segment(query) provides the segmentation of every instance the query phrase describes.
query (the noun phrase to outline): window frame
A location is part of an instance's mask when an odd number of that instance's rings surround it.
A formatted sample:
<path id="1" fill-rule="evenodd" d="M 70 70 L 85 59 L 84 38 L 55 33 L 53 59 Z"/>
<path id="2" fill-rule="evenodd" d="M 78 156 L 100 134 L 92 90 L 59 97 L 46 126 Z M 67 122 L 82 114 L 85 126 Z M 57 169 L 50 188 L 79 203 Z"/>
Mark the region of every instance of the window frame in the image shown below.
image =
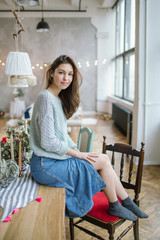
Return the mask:
<path id="1" fill-rule="evenodd" d="M 115 26 L 115 57 L 111 60 L 115 62 L 115 67 L 114 88 L 114 96 L 120 99 L 125 100 L 132 103 L 134 102 L 134 98 L 133 101 L 129 99 L 125 98 L 124 93 L 124 87 L 125 81 L 124 83 L 125 66 L 125 58 L 127 55 L 134 54 L 135 56 L 135 46 L 125 51 L 126 31 L 126 0 L 124 0 L 124 34 L 123 39 L 124 37 L 123 48 L 123 52 L 118 54 L 117 53 L 117 21 L 117 6 L 121 0 L 117 0 L 114 6 L 115 10 L 115 18 L 116 16 L 115 23 L 116 23 Z M 122 79 L 122 97 L 118 96 L 116 93 L 116 77 L 117 71 L 116 66 L 117 66 L 116 62 L 118 58 L 121 58 L 121 56 L 123 60 Z M 135 12 L 136 10 L 136 0 L 135 2 Z M 136 28 L 136 24 L 135 27 Z M 136 33 L 136 29 L 135 30 Z M 136 15 L 136 12 L 135 13 Z"/>

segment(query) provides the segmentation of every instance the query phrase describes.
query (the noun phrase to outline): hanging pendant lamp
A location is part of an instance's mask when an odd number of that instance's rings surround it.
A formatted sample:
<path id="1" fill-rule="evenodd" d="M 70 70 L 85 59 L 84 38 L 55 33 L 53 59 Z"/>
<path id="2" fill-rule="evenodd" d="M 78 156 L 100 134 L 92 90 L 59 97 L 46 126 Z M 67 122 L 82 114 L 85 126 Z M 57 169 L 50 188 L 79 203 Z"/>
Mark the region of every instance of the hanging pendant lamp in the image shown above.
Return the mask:
<path id="1" fill-rule="evenodd" d="M 29 56 L 26 52 L 9 52 L 8 56 L 7 57 L 5 70 L 5 74 L 8 75 L 8 85 L 11 87 L 26 87 L 33 86 L 37 85 L 37 81 L 36 76 L 33 75 L 31 64 Z"/>
<path id="2" fill-rule="evenodd" d="M 16 52 L 9 52 L 8 56 L 7 57 L 5 69 L 5 74 L 8 75 L 8 85 L 11 87 L 26 87 L 33 86 L 37 85 L 37 80 L 36 76 L 33 75 L 32 68 L 30 60 L 28 53 L 24 52 L 14 51 Z M 14 33 L 13 36 L 14 39 L 16 39 L 22 31 L 25 31 L 23 26 L 15 10 L 13 9 L 12 11 L 16 19 L 17 24 L 20 26 L 20 30 L 18 30 L 18 33 Z"/>
<path id="3" fill-rule="evenodd" d="M 50 29 L 48 23 L 44 20 L 43 11 L 43 0 L 42 1 L 42 17 L 41 21 L 37 24 L 36 31 L 39 32 L 48 32 Z"/>
<path id="4" fill-rule="evenodd" d="M 41 20 L 37 25 L 36 31 L 39 32 L 48 32 L 50 29 L 48 23 L 45 21 L 44 20 L 43 16 Z"/>
<path id="5" fill-rule="evenodd" d="M 24 52 L 9 52 L 8 56 L 7 57 L 5 70 L 5 74 L 8 75 L 32 75 L 32 69 L 31 64 L 28 53 Z"/>

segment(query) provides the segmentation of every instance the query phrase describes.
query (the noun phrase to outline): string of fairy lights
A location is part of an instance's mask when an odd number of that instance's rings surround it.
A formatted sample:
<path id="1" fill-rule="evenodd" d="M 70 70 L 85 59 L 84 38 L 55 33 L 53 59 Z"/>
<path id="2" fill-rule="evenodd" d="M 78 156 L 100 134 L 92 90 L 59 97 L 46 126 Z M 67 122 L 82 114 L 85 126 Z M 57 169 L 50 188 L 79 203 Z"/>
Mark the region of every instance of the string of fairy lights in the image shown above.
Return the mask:
<path id="1" fill-rule="evenodd" d="M 82 68 L 85 67 L 89 68 L 94 66 L 103 65 L 107 63 L 107 58 L 104 58 L 104 59 L 97 61 L 99 60 L 89 61 L 78 61 L 77 64 L 78 68 Z M 43 70 L 43 69 L 48 67 L 48 64 L 46 63 L 36 63 L 32 65 L 32 69 L 35 70 L 39 70 L 37 69 Z M 5 67 L 5 61 L 2 61 L 0 58 L 0 66 Z"/>

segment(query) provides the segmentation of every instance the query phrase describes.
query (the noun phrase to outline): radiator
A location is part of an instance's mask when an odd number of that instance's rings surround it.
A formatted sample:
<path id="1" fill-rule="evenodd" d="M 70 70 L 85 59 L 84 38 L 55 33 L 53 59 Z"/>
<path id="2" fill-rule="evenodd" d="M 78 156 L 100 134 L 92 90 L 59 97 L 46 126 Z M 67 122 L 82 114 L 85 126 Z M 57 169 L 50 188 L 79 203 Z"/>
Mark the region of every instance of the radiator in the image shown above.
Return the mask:
<path id="1" fill-rule="evenodd" d="M 118 104 L 114 103 L 112 103 L 112 118 L 114 121 L 116 125 L 127 138 L 128 143 L 131 144 L 132 132 L 132 112 L 124 107 Z"/>

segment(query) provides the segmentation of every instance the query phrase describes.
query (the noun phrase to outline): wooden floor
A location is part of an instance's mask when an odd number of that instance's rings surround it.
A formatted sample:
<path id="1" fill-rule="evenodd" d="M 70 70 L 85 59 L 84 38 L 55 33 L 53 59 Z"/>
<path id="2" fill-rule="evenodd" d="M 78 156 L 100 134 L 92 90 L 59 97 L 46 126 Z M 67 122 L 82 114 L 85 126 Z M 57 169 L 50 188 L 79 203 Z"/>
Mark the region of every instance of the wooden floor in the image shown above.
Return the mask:
<path id="1" fill-rule="evenodd" d="M 149 219 L 140 219 L 140 240 L 160 240 L 160 229 L 159 225 L 160 217 L 160 199 L 159 201 L 160 195 L 160 166 L 144 166 L 142 188 L 142 192 L 140 196 L 141 202 L 141 209 L 145 211 L 149 215 Z M 114 125 L 112 120 L 107 121 L 102 119 L 102 117 L 97 117 L 98 121 L 97 125 L 88 126 L 95 131 L 95 134 L 93 146 L 93 151 L 96 152 L 101 153 L 102 149 L 102 140 L 103 142 L 102 136 L 105 135 L 107 136 L 107 142 L 109 143 L 122 142 L 126 142 L 126 139 Z M 88 235 L 77 229 L 75 229 L 75 240 L 94 240 L 95 238 Z M 99 234 L 106 239 L 108 239 L 107 231 L 101 229 L 93 226 L 88 223 L 84 222 L 83 224 L 87 225 L 87 227 L 91 229 L 95 232 Z M 72 127 L 72 130 L 70 134 L 73 140 L 77 143 L 79 127 Z M 0 137 L 5 136 L 5 128 L 4 121 L 0 118 Z M 66 230 L 66 240 L 70 240 L 69 233 L 69 229 L 68 218 L 65 218 Z M 127 240 L 134 240 L 132 230 L 122 239 Z M 53 240 L 57 240 L 54 237 Z M 119 233 L 121 232 L 116 232 Z"/>

